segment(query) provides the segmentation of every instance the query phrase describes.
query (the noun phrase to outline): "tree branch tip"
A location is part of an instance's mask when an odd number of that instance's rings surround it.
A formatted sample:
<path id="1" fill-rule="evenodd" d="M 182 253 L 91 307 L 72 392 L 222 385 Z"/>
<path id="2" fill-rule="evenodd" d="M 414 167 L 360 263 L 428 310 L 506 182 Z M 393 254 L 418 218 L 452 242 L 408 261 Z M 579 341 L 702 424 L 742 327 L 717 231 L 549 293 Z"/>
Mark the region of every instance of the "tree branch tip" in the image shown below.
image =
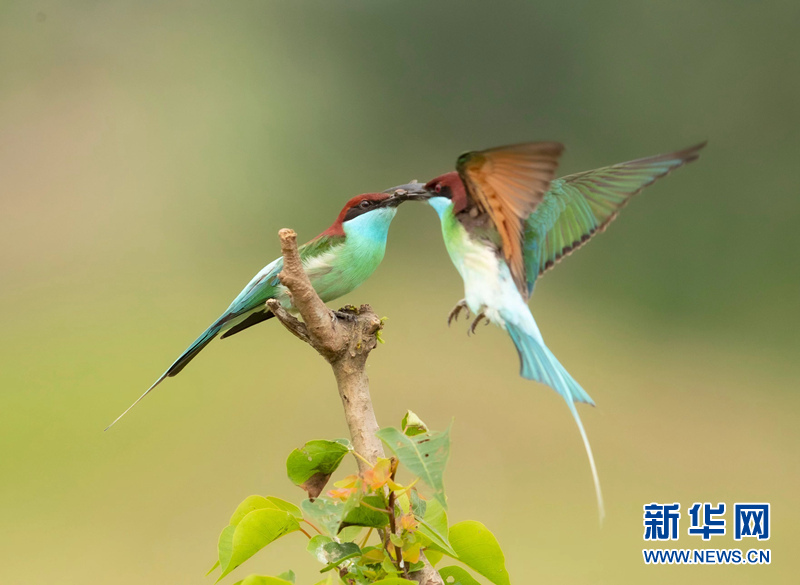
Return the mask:
<path id="1" fill-rule="evenodd" d="M 279 230 L 279 238 L 283 241 L 288 241 L 293 239 L 296 241 L 297 234 L 293 229 L 289 228 L 283 228 Z"/>

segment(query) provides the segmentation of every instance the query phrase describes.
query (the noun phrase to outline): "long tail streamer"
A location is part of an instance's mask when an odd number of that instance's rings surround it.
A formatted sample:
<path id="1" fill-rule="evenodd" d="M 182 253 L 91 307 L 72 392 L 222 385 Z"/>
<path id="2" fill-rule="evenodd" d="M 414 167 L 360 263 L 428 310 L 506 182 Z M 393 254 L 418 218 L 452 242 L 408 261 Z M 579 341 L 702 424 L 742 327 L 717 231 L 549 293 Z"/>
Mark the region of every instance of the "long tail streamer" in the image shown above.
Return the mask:
<path id="1" fill-rule="evenodd" d="M 521 362 L 521 374 L 524 378 L 534 380 L 546 384 L 555 390 L 565 399 L 579 429 L 589 461 L 593 478 L 600 520 L 602 524 L 605 514 L 604 505 L 598 473 L 589 440 L 574 402 L 583 402 L 594 405 L 593 401 L 565 369 L 549 349 L 532 336 L 528 334 L 519 327 L 507 322 L 506 328 L 519 353 Z"/>

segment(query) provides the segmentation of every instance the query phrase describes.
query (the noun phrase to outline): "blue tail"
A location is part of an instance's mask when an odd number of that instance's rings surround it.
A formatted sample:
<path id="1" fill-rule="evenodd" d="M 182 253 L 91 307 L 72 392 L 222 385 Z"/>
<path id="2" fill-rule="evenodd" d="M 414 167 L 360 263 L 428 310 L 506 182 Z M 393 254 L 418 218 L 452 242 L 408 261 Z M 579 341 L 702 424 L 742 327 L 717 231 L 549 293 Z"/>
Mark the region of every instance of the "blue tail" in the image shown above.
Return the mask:
<path id="1" fill-rule="evenodd" d="M 149 393 L 167 377 L 171 377 L 176 375 L 209 343 L 215 338 L 222 328 L 219 321 L 210 327 L 199 337 L 181 355 L 140 397 L 110 424 L 105 430 L 108 430 L 144 398 Z"/>
<path id="2" fill-rule="evenodd" d="M 536 338 L 526 333 L 519 327 L 506 321 L 506 328 L 519 353 L 521 364 L 521 377 L 541 382 L 556 390 L 566 401 L 579 429 L 589 460 L 594 482 L 599 513 L 601 522 L 605 515 L 602 495 L 597 470 L 589 441 L 576 407 L 574 402 L 582 402 L 594 405 L 593 401 L 564 368 L 548 348 Z"/>
<path id="3" fill-rule="evenodd" d="M 562 366 L 548 348 L 535 338 L 527 334 L 519 327 L 506 321 L 506 328 L 519 353 L 521 364 L 521 370 L 520 375 L 525 378 L 538 381 L 548 385 L 559 393 L 569 402 L 582 402 L 594 406 L 594 402 L 591 398 Z"/>

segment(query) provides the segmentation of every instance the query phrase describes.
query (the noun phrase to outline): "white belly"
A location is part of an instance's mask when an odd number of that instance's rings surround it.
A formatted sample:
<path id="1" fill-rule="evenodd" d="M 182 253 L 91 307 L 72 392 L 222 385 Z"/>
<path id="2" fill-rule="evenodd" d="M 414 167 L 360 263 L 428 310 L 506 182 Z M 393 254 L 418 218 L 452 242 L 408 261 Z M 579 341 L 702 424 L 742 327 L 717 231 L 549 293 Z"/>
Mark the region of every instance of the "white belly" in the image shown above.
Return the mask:
<path id="1" fill-rule="evenodd" d="M 505 261 L 499 258 L 493 247 L 488 243 L 470 238 L 462 227 L 460 241 L 451 252 L 451 257 L 464 282 L 465 288 L 465 299 L 470 310 L 475 314 L 483 313 L 488 320 L 502 326 L 505 322 L 499 311 L 510 302 L 509 293 L 519 297 Z"/>
<path id="2" fill-rule="evenodd" d="M 507 264 L 497 253 L 493 246 L 486 242 L 470 238 L 465 230 L 461 227 L 459 236 L 449 251 L 454 264 L 461 275 L 465 286 L 465 300 L 472 314 L 483 313 L 488 320 L 504 328 L 509 320 L 541 341 L 541 336 L 526 302 L 520 294 L 514 282 Z"/>

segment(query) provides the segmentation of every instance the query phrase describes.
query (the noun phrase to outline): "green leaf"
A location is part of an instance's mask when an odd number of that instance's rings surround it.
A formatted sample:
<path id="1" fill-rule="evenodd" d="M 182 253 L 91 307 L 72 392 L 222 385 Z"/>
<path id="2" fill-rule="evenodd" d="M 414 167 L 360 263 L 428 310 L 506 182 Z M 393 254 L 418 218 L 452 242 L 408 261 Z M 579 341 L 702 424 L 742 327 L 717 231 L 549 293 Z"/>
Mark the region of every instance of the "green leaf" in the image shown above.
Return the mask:
<path id="1" fill-rule="evenodd" d="M 439 570 L 440 575 L 444 581 L 445 585 L 481 585 L 478 581 L 469 574 L 466 570 L 461 567 L 455 566 L 448 566 Z"/>
<path id="2" fill-rule="evenodd" d="M 396 455 L 402 464 L 428 484 L 434 491 L 434 496 L 446 510 L 447 505 L 444 493 L 443 475 L 449 454 L 449 430 L 442 432 L 429 432 L 412 437 L 407 436 L 395 428 L 390 427 L 379 430 L 376 434 Z"/>
<path id="3" fill-rule="evenodd" d="M 241 502 L 231 517 L 229 524 L 235 527 L 249 513 L 254 510 L 268 508 L 282 510 L 291 514 L 299 519 L 302 519 L 302 513 L 299 507 L 287 501 L 271 496 L 265 497 L 257 495 L 251 495 Z"/>
<path id="4" fill-rule="evenodd" d="M 434 567 L 439 563 L 443 556 L 443 553 L 439 550 L 429 549 L 425 549 L 425 556 L 430 563 Z"/>
<path id="5" fill-rule="evenodd" d="M 269 508 L 276 507 L 271 504 L 267 498 L 257 495 L 251 495 L 246 498 L 239 504 L 230 519 L 229 524 L 235 527 L 247 514 L 256 509 Z"/>
<path id="6" fill-rule="evenodd" d="M 295 573 L 291 570 L 289 570 L 285 572 L 278 575 L 277 578 L 280 579 L 291 582 L 293 585 L 296 581 L 296 577 Z"/>
<path id="7" fill-rule="evenodd" d="M 220 562 L 218 559 L 214 564 L 208 571 L 205 575 L 205 576 L 209 576 L 214 570 L 220 566 Z"/>
<path id="8" fill-rule="evenodd" d="M 233 536 L 238 525 L 247 515 L 255 510 L 266 509 L 283 510 L 298 519 L 302 519 L 302 512 L 297 506 L 279 498 L 250 495 L 239 504 L 230 519 L 229 524 L 221 533 L 218 545 L 218 561 L 209 571 L 207 575 L 214 571 L 220 565 L 224 570 L 230 562 L 233 550 Z"/>
<path id="9" fill-rule="evenodd" d="M 313 521 L 320 529 L 325 531 L 330 536 L 335 536 L 338 532 L 345 510 L 345 506 L 343 502 L 325 497 L 321 497 L 313 501 L 305 500 L 301 503 L 301 508 L 305 516 Z"/>
<path id="10" fill-rule="evenodd" d="M 405 579 L 398 577 L 387 577 L 389 578 L 382 579 L 373 583 L 373 585 L 417 585 L 417 582 Z"/>
<path id="11" fill-rule="evenodd" d="M 229 565 L 233 550 L 233 538 L 236 528 L 237 527 L 229 525 L 224 528 L 220 535 L 218 543 L 218 555 L 219 559 L 217 565 L 218 566 L 222 567 L 223 571 Z"/>
<path id="12" fill-rule="evenodd" d="M 351 558 L 360 557 L 362 553 L 360 548 L 355 543 L 349 542 L 341 543 L 333 541 L 322 545 L 322 555 L 328 564 L 319 572 L 323 573 L 335 568 L 343 562 Z"/>
<path id="13" fill-rule="evenodd" d="M 349 526 L 341 529 L 338 535 L 339 541 L 343 542 L 348 541 L 355 541 L 356 539 L 362 531 L 362 527 L 358 526 Z"/>
<path id="14" fill-rule="evenodd" d="M 323 535 L 316 535 L 309 540 L 306 550 L 317 560 L 321 563 L 326 564 L 329 562 L 324 549 L 324 545 L 334 542 L 331 537 Z"/>
<path id="15" fill-rule="evenodd" d="M 251 575 L 246 578 L 234 584 L 235 585 L 293 585 L 293 581 L 288 581 L 279 577 L 267 576 Z"/>
<path id="16" fill-rule="evenodd" d="M 388 556 L 384 558 L 381 564 L 382 568 L 387 575 L 398 575 L 399 571 L 392 560 Z"/>
<path id="17" fill-rule="evenodd" d="M 234 528 L 232 543 L 232 551 L 229 558 L 223 559 L 224 548 L 220 545 L 220 563 L 222 570 L 221 579 L 260 550 L 281 536 L 299 530 L 299 523 L 296 517 L 285 511 L 272 508 L 255 509 L 245 515 Z M 223 536 L 230 527 L 223 530 Z M 222 535 L 220 541 L 222 546 Z"/>
<path id="18" fill-rule="evenodd" d="M 366 495 L 362 489 L 355 489 L 345 500 L 341 516 L 345 517 L 360 504 L 362 500 Z M 338 528 L 340 532 L 342 529 L 342 525 Z"/>
<path id="19" fill-rule="evenodd" d="M 318 497 L 327 483 L 331 475 L 337 468 L 350 449 L 349 443 L 343 440 L 336 441 L 320 440 L 314 440 L 306 443 L 302 448 L 293 450 L 287 460 L 287 473 L 290 480 L 308 492 L 309 498 L 314 499 Z"/>
<path id="20" fill-rule="evenodd" d="M 410 499 L 407 492 L 406 493 L 402 493 L 398 496 L 397 496 L 395 501 L 397 505 L 400 509 L 402 515 L 407 515 L 411 510 L 411 506 Z"/>
<path id="21" fill-rule="evenodd" d="M 425 433 L 429 430 L 426 425 L 413 411 L 408 410 L 401 422 L 402 432 L 408 436 L 414 436 Z"/>
<path id="22" fill-rule="evenodd" d="M 265 499 L 272 505 L 264 507 L 272 507 L 289 513 L 299 519 L 303 519 L 303 513 L 299 507 L 292 503 L 273 496 L 269 496 Z"/>
<path id="23" fill-rule="evenodd" d="M 309 542 L 307 546 L 307 551 L 316 559 L 323 564 L 331 565 L 319 572 L 324 572 L 346 560 L 362 554 L 361 550 L 355 543 L 349 542 L 342 543 L 335 541 L 331 538 L 323 535 L 315 535 Z"/>
<path id="24" fill-rule="evenodd" d="M 385 508 L 386 504 L 383 495 L 368 495 L 363 497 L 360 504 L 348 512 L 347 512 L 342 521 L 340 528 L 354 525 L 364 527 L 381 528 L 389 524 L 389 514 L 371 508 L 377 508 L 381 509 Z M 372 507 L 364 506 L 365 503 Z"/>
<path id="25" fill-rule="evenodd" d="M 475 521 L 464 521 L 450 527 L 449 538 L 452 549 L 458 554 L 457 559 L 488 579 L 496 585 L 510 585 L 509 576 L 505 566 L 505 560 L 504 555 L 495 537 L 482 523 Z"/>
<path id="26" fill-rule="evenodd" d="M 448 554 L 452 556 L 457 556 L 449 541 L 448 521 L 446 511 L 437 500 L 432 500 L 427 506 L 424 518 L 416 518 L 420 521 L 419 532 L 427 537 L 435 544 Z"/>
<path id="27" fill-rule="evenodd" d="M 412 512 L 419 517 L 424 517 L 426 514 L 427 506 L 427 502 L 421 499 L 418 494 L 416 488 L 409 491 L 410 508 Z"/>
<path id="28" fill-rule="evenodd" d="M 341 585 L 342 581 L 337 574 L 333 573 L 329 573 L 326 578 L 316 583 L 316 585 Z"/>

